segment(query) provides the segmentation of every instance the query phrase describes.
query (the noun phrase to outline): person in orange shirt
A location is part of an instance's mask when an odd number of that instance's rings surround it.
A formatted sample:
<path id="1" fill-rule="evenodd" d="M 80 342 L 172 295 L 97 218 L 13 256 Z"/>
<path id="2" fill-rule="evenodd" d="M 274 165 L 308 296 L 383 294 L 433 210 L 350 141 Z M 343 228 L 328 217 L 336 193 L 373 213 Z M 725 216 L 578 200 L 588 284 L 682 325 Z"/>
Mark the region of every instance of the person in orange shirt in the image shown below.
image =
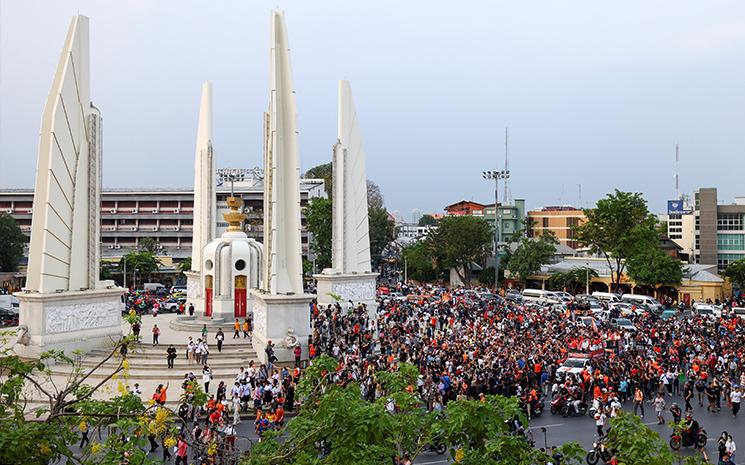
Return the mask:
<path id="1" fill-rule="evenodd" d="M 154 393 L 152 399 L 158 404 L 162 406 L 166 403 L 167 397 L 167 390 L 169 386 L 168 382 L 165 387 L 161 384 L 159 384 Z"/>
<path id="2" fill-rule="evenodd" d="M 240 340 L 240 333 L 241 325 L 239 321 L 240 320 L 236 318 L 234 324 L 234 334 L 233 339 L 239 338 Z"/>

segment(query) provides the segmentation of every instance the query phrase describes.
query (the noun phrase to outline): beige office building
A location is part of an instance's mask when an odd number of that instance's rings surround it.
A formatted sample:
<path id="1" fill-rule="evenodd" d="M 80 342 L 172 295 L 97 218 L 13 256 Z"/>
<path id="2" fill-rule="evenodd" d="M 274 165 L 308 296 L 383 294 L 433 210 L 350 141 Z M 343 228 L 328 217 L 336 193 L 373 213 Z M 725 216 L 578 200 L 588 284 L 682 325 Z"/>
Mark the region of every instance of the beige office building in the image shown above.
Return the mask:
<path id="1" fill-rule="evenodd" d="M 532 237 L 536 237 L 551 232 L 555 235 L 562 245 L 565 245 L 573 249 L 577 249 L 579 245 L 576 240 L 574 228 L 580 224 L 584 223 L 586 220 L 583 210 L 569 206 L 550 206 L 537 210 L 530 211 L 526 214 L 530 224 L 528 235 Z"/>

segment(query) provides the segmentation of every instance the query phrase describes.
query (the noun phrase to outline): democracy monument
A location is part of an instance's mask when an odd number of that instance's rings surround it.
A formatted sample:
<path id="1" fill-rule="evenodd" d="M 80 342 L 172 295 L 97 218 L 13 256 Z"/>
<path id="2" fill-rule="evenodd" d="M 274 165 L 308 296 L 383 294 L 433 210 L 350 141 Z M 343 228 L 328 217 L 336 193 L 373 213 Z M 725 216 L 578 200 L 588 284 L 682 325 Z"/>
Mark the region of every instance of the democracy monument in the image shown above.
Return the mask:
<path id="1" fill-rule="evenodd" d="M 230 211 L 223 215 L 229 227 L 221 237 L 216 237 L 215 166 L 212 125 L 212 84 L 206 81 L 202 86 L 194 163 L 194 221 L 191 268 L 187 275 L 187 305 L 194 304 L 196 317 L 181 317 L 172 328 L 193 330 L 207 324 L 211 326 L 227 325 L 252 313 L 254 324 L 251 342 L 258 358 L 266 362 L 265 348 L 271 343 L 278 361 L 293 361 L 295 347 L 300 346 L 306 359 L 310 324 L 310 305 L 317 295 L 304 293 L 301 239 L 300 166 L 297 136 L 296 111 L 287 34 L 283 12 L 271 12 L 269 106 L 264 115 L 264 217 L 263 244 L 247 237 L 243 229 L 243 201 L 232 194 L 227 200 Z M 21 355 L 33 357 L 48 349 L 85 350 L 109 347 L 122 336 L 122 294 L 126 291 L 110 281 L 99 281 L 100 244 L 101 140 L 101 113 L 90 101 L 88 17 L 77 15 L 72 20 L 43 115 L 37 167 L 27 285 L 18 296 L 20 303 L 19 343 L 14 348 Z M 372 318 L 375 313 L 375 273 L 371 272 L 364 151 L 349 81 L 339 81 L 338 139 L 333 147 L 333 174 L 332 267 L 317 275 L 319 304 L 329 304 L 340 300 L 366 304 Z"/>

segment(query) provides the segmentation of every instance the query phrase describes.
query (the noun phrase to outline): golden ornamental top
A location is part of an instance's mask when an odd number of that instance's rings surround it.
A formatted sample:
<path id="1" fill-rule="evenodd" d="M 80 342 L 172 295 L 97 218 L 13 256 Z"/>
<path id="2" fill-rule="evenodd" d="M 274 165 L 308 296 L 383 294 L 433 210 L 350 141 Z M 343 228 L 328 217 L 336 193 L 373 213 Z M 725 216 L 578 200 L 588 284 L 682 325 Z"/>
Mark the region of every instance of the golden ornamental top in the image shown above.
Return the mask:
<path id="1" fill-rule="evenodd" d="M 228 232 L 243 231 L 242 223 L 247 217 L 247 215 L 239 211 L 240 207 L 244 204 L 241 198 L 231 197 L 227 197 L 227 204 L 230 209 L 230 211 L 222 215 L 229 226 L 227 230 Z"/>

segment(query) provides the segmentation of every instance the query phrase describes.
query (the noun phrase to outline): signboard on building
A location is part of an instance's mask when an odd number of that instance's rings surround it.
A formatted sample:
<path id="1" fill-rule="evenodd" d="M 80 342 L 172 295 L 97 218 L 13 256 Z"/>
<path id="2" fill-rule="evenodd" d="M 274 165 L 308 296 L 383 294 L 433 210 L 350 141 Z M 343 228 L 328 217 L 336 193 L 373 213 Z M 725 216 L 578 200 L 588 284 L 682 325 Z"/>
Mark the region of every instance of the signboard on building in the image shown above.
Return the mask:
<path id="1" fill-rule="evenodd" d="M 667 200 L 667 211 L 668 215 L 675 214 L 679 215 L 689 213 L 684 210 L 684 204 L 683 200 Z"/>

